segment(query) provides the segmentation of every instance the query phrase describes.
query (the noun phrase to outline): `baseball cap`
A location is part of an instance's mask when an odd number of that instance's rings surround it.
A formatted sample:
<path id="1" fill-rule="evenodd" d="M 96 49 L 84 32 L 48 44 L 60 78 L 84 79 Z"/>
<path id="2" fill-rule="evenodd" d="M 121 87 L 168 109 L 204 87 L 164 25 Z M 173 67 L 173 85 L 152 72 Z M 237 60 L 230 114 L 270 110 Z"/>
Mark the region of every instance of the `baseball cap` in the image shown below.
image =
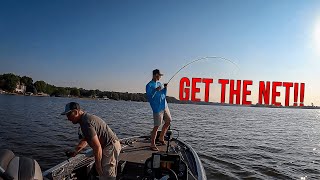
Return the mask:
<path id="1" fill-rule="evenodd" d="M 71 111 L 76 109 L 79 110 L 80 109 L 80 105 L 78 103 L 74 102 L 69 102 L 71 103 L 66 104 L 65 109 L 65 111 L 61 113 L 61 115 L 65 115 Z"/>
<path id="2" fill-rule="evenodd" d="M 163 76 L 163 74 L 161 74 L 159 69 L 155 69 L 154 71 L 153 69 L 153 75 L 160 74 L 158 75 Z"/>

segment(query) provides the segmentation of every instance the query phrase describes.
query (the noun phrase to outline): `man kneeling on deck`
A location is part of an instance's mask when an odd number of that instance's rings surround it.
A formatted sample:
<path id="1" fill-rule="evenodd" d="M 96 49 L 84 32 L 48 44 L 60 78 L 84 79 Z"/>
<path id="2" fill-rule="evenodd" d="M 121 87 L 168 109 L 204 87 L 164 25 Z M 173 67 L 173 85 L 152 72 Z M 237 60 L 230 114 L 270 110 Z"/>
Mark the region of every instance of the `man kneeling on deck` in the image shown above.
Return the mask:
<path id="1" fill-rule="evenodd" d="M 160 133 L 159 140 L 160 144 L 165 145 L 164 138 L 164 136 L 170 125 L 171 120 L 171 116 L 170 113 L 166 99 L 167 87 L 167 83 L 166 85 L 165 83 L 163 88 L 162 85 L 159 81 L 161 77 L 162 76 L 163 76 L 158 69 L 154 69 L 156 70 L 153 70 L 153 75 L 152 79 L 146 86 L 146 91 L 147 97 L 153 111 L 154 125 L 154 127 L 151 134 L 151 144 L 150 149 L 154 151 L 159 151 L 155 144 L 155 140 L 157 135 L 157 132 L 159 127 L 164 119 L 165 123 L 162 128 L 161 135 Z"/>
<path id="2" fill-rule="evenodd" d="M 68 120 L 75 124 L 79 124 L 84 137 L 79 143 L 72 154 L 74 156 L 87 146 L 88 144 L 93 150 L 95 158 L 95 165 L 100 179 L 116 179 L 118 159 L 121 150 L 121 146 L 119 141 L 116 135 L 102 119 L 94 115 L 92 115 L 81 110 L 79 104 L 74 102 L 69 102 L 65 107 L 65 111 L 61 114 L 67 116 Z"/>

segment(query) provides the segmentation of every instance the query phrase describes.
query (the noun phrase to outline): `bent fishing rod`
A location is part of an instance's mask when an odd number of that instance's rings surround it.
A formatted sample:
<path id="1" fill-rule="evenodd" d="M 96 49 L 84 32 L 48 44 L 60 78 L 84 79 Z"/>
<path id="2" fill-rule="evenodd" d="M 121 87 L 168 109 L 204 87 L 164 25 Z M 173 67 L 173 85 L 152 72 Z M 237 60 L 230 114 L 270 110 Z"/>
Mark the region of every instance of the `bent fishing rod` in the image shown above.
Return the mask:
<path id="1" fill-rule="evenodd" d="M 197 59 L 196 59 L 188 63 L 179 69 L 169 80 L 166 84 L 169 84 L 172 79 L 182 70 L 186 67 L 194 63 L 202 60 L 213 59 L 218 60 L 218 59 L 230 62 L 231 63 L 237 67 L 239 70 L 239 66 L 237 64 L 230 60 L 226 58 L 217 56 L 206 56 L 208 57 L 204 57 Z"/>
<path id="2" fill-rule="evenodd" d="M 218 56 L 206 56 L 208 57 L 204 57 L 196 59 L 186 64 L 182 67 L 171 77 L 167 83 L 164 84 L 168 85 L 173 78 L 182 70 L 188 66 L 194 63 L 199 61 L 211 59 L 212 60 L 223 60 L 231 63 L 237 67 L 239 70 L 239 66 L 237 64 L 230 60 L 226 58 Z M 157 91 L 153 94 L 152 98 L 154 97 Z"/>

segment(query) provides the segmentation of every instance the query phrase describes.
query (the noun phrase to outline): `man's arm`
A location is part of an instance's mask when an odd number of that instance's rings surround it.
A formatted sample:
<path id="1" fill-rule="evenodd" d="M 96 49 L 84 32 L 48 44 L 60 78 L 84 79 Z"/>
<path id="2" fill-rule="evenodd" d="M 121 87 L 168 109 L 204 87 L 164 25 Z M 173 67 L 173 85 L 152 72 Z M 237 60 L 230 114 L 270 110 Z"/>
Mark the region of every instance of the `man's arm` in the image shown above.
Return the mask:
<path id="1" fill-rule="evenodd" d="M 92 139 L 90 143 L 89 144 L 90 146 L 93 150 L 95 158 L 95 163 L 96 169 L 100 177 L 103 173 L 102 166 L 101 167 L 102 154 L 102 150 L 101 145 L 100 143 L 97 135 L 95 135 Z"/>
<path id="2" fill-rule="evenodd" d="M 81 140 L 78 145 L 77 145 L 75 149 L 75 153 L 77 154 L 85 148 L 88 144 L 86 140 L 85 139 L 81 139 Z"/>
<path id="3" fill-rule="evenodd" d="M 67 158 L 68 157 L 74 157 L 87 146 L 87 143 L 85 139 L 81 139 L 77 146 L 76 146 L 74 151 L 66 151 Z"/>
<path id="4" fill-rule="evenodd" d="M 148 84 L 146 87 L 146 93 L 148 97 L 154 98 L 154 97 L 156 93 L 156 92 L 161 90 L 161 87 L 160 86 L 156 88 Z"/>

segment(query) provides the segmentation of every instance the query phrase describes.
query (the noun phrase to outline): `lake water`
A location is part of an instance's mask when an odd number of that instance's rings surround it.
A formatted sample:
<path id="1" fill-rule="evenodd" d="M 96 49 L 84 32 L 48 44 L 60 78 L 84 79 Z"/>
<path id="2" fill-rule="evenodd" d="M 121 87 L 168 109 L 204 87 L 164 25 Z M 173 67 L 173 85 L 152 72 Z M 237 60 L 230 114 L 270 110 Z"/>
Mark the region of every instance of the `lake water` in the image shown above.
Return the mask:
<path id="1" fill-rule="evenodd" d="M 169 104 L 173 121 L 171 127 L 180 131 L 180 138 L 188 143 L 198 152 L 206 171 L 208 179 L 320 179 L 320 110 L 302 109 L 284 109 L 241 107 Z M 43 171 L 66 159 L 64 151 L 74 147 L 78 141 L 78 125 L 74 125 L 60 114 L 64 109 L 65 104 L 71 101 L 79 102 L 83 109 L 104 119 L 120 138 L 136 135 L 145 135 L 150 132 L 153 125 L 152 112 L 148 103 L 141 102 L 107 101 L 61 98 L 0 95 L 0 148 L 10 149 L 18 155 L 32 157 L 38 161 Z"/>

